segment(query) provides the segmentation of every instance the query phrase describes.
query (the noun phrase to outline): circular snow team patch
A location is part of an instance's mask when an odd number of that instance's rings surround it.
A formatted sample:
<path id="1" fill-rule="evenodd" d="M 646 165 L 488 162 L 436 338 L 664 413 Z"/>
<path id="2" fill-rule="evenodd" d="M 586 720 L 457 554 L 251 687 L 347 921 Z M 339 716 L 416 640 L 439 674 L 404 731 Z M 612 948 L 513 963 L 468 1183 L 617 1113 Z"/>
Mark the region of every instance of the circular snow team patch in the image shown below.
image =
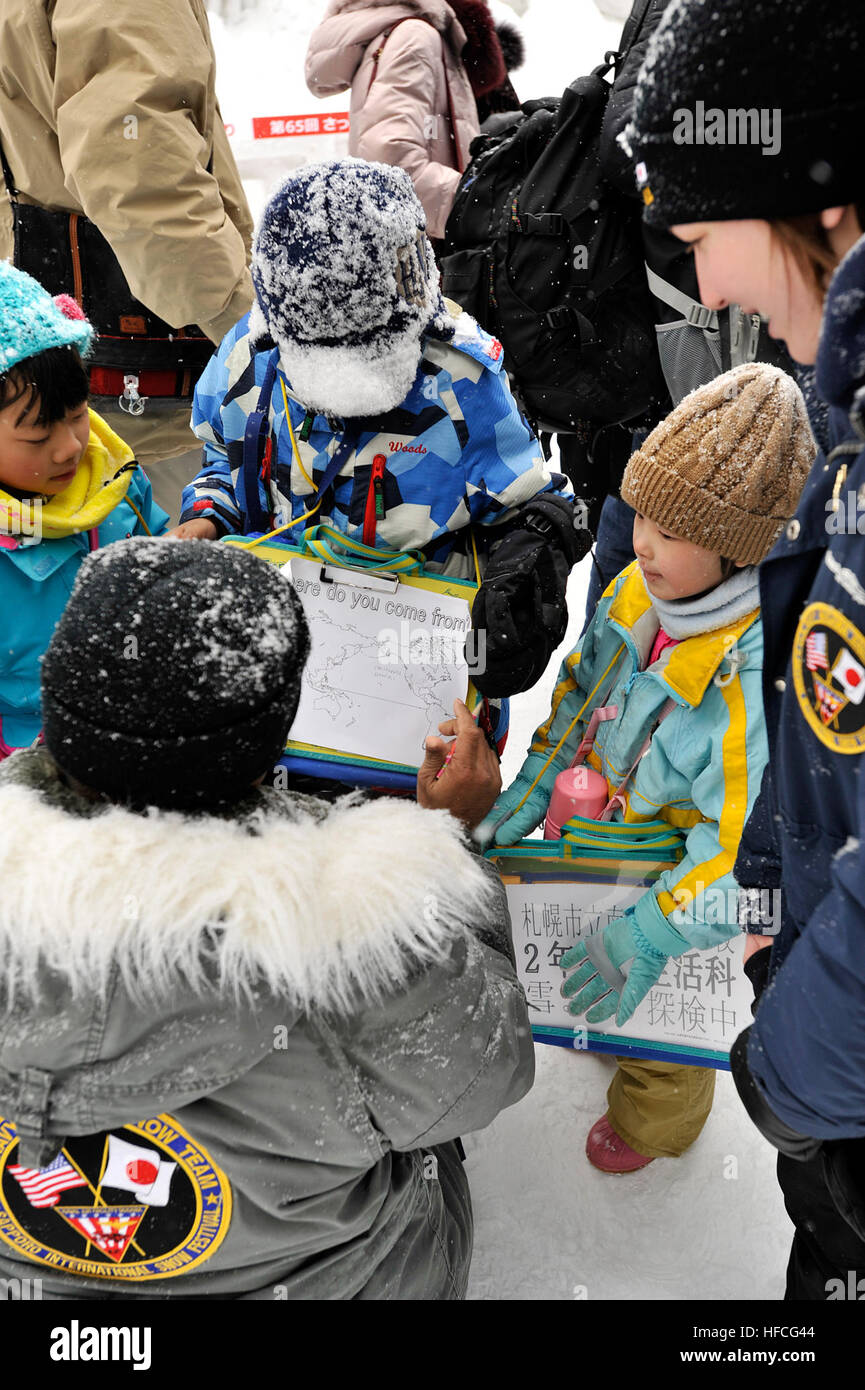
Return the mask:
<path id="1" fill-rule="evenodd" d="M 839 609 L 825 603 L 811 603 L 803 612 L 796 631 L 792 660 L 794 683 L 799 704 L 807 722 L 822 743 L 832 751 L 847 754 L 865 751 L 865 637 Z"/>
<path id="2" fill-rule="evenodd" d="M 224 1174 L 171 1116 L 162 1115 L 143 1122 L 114 1128 L 105 1134 L 71 1138 L 47 1168 L 26 1168 L 17 1161 L 18 1137 L 13 1123 L 0 1118 L 0 1238 L 20 1255 L 67 1274 L 138 1281 L 167 1278 L 190 1271 L 211 1257 L 227 1233 L 231 1215 L 231 1190 Z"/>

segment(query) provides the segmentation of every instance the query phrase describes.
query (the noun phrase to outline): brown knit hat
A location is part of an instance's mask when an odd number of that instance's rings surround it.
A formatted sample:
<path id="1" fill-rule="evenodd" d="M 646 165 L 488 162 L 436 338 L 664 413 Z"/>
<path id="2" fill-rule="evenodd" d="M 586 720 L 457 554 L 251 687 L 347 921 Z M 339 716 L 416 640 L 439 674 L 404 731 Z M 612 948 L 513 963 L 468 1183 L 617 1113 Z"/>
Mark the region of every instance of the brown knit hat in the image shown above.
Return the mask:
<path id="1" fill-rule="evenodd" d="M 758 564 L 768 553 L 796 506 L 816 451 L 803 397 L 794 379 L 776 366 L 757 362 L 740 365 L 688 394 L 648 437 L 628 463 L 621 486 L 621 497 L 639 512 L 673 534 L 743 564 Z"/>

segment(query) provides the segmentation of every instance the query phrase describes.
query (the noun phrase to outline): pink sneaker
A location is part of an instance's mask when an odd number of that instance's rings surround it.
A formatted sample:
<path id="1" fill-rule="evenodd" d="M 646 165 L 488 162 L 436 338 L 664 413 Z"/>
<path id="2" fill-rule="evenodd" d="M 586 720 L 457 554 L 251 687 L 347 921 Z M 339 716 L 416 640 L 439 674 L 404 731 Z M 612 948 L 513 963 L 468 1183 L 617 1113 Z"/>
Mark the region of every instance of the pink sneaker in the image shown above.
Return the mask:
<path id="1" fill-rule="evenodd" d="M 639 1170 L 655 1160 L 638 1153 L 629 1146 L 612 1127 L 605 1115 L 594 1124 L 588 1134 L 586 1145 L 586 1153 L 590 1162 L 602 1172 L 613 1174 L 622 1174 Z"/>

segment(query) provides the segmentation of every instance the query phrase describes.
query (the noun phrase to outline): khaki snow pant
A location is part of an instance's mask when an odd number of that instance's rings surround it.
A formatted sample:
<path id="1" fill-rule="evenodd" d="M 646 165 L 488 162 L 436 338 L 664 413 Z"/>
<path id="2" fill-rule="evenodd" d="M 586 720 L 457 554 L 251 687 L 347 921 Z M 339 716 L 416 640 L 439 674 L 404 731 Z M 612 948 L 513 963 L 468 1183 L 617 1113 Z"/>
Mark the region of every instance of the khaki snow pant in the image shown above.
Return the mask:
<path id="1" fill-rule="evenodd" d="M 609 1088 L 607 1118 L 614 1129 L 636 1152 L 648 1157 L 679 1157 L 698 1137 L 710 1113 L 714 1094 L 715 1069 L 620 1057 L 616 1074 Z"/>

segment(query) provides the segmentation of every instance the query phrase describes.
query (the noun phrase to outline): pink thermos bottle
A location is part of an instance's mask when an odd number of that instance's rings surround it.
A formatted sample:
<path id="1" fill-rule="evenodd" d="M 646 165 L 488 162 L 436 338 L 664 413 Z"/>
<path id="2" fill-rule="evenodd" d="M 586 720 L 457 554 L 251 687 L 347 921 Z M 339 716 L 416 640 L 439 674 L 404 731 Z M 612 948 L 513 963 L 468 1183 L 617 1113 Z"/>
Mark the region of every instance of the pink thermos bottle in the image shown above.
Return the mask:
<path id="1" fill-rule="evenodd" d="M 602 774 L 581 762 L 593 746 L 598 723 L 617 717 L 618 710 L 615 704 L 598 708 L 594 711 L 583 739 L 571 766 L 557 775 L 547 813 L 544 834 L 544 839 L 561 839 L 561 826 L 574 815 L 588 819 L 598 819 L 609 803 L 610 797 L 606 780 Z"/>
<path id="2" fill-rule="evenodd" d="M 597 819 L 606 806 L 609 799 L 609 794 L 606 779 L 594 769 L 582 766 L 568 768 L 556 777 L 545 823 L 544 839 L 561 839 L 561 825 L 574 816 L 590 819 Z"/>

